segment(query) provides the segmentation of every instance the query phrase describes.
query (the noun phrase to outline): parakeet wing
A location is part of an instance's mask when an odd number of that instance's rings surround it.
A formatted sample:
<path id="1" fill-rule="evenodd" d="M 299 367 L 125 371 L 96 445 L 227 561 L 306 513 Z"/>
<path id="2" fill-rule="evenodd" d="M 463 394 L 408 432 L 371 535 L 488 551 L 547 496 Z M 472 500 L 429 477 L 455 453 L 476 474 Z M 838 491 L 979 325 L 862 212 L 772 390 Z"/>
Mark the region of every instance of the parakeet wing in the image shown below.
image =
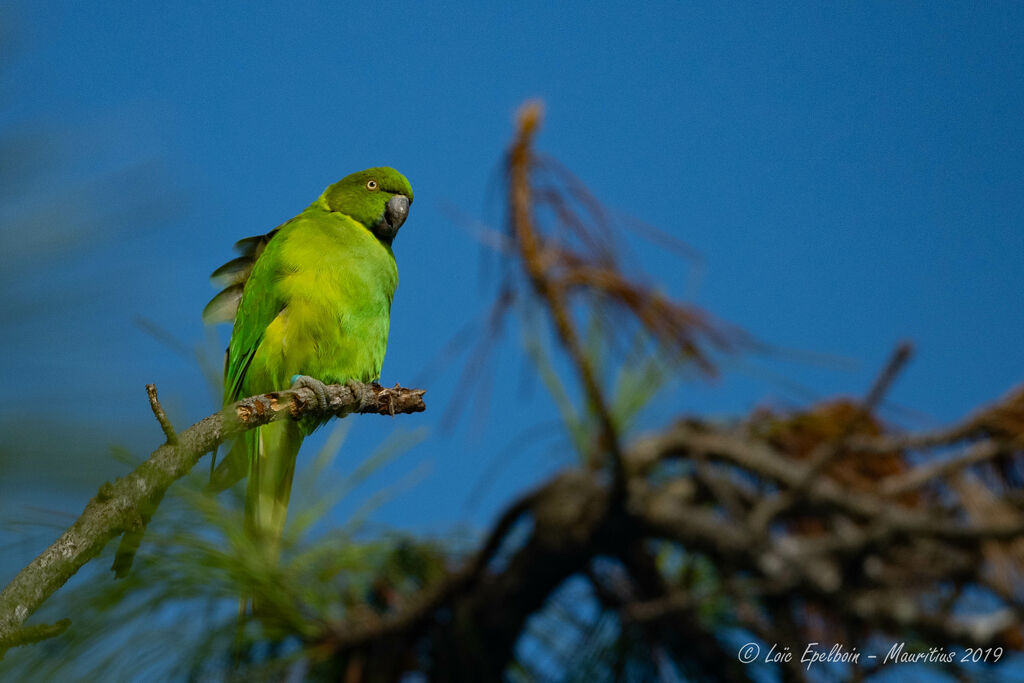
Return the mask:
<path id="1" fill-rule="evenodd" d="M 296 219 L 294 218 L 263 235 L 249 237 L 238 241 L 233 247 L 240 255 L 214 271 L 209 278 L 216 285 L 224 287 L 205 307 L 202 315 L 204 323 L 211 324 L 234 321 L 245 285 L 257 260 L 273 237 L 277 234 L 279 230 Z"/>
<path id="2" fill-rule="evenodd" d="M 277 296 L 279 292 L 272 286 L 266 275 L 249 285 L 249 279 L 257 263 L 261 261 L 261 270 L 267 270 L 265 262 L 274 259 L 276 249 L 271 249 L 267 259 L 261 258 L 273 242 L 272 238 L 284 227 L 301 218 L 297 216 L 265 234 L 241 239 L 234 246 L 240 256 L 225 264 L 211 274 L 211 282 L 226 287 L 208 303 L 203 312 L 204 323 L 236 322 L 231 342 L 225 361 L 225 402 L 237 400 L 243 378 L 267 326 L 284 307 L 284 302 Z M 247 286 L 258 288 L 247 298 L 242 321 L 238 320 L 242 294 Z"/>

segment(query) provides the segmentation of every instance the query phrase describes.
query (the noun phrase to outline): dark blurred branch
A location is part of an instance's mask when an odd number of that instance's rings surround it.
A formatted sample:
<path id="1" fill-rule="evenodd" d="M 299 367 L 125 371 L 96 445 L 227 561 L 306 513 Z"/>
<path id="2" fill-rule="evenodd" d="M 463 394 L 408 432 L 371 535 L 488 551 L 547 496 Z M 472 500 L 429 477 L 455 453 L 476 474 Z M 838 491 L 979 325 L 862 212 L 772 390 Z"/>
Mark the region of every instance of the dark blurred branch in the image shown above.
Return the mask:
<path id="1" fill-rule="evenodd" d="M 899 476 L 887 479 L 880 488 L 884 495 L 894 498 L 923 487 L 934 480 L 950 476 L 965 468 L 991 460 L 998 456 L 1009 453 L 1006 445 L 991 441 L 981 441 L 946 459 L 917 467 Z M 1018 447 L 1024 447 L 1024 442 L 1017 444 Z"/>
<path id="2" fill-rule="evenodd" d="M 847 442 L 862 426 L 870 417 L 897 376 L 911 356 L 912 348 L 909 343 L 902 343 L 895 350 L 863 401 L 843 423 L 840 430 L 836 436 L 819 444 L 810 455 L 808 466 L 802 469 L 801 478 L 787 490 L 776 496 L 765 498 L 751 513 L 751 523 L 754 528 L 765 530 L 773 520 L 803 497 L 807 489 L 847 449 Z"/>
<path id="3" fill-rule="evenodd" d="M 72 526 L 15 577 L 0 594 L 0 655 L 9 647 L 25 642 L 27 635 L 22 627 L 26 619 L 89 560 L 98 555 L 110 540 L 141 525 L 143 516 L 176 480 L 186 475 L 203 455 L 247 430 L 278 420 L 311 417 L 324 418 L 352 413 L 372 413 L 390 415 L 424 411 L 423 390 L 405 389 L 397 385 L 393 388 L 351 382 L 345 385 L 327 386 L 328 410 L 321 409 L 312 390 L 305 388 L 250 397 L 202 420 L 176 436 L 176 443 L 171 442 L 172 429 L 168 435 L 168 443 L 154 451 L 149 458 L 131 473 L 101 487 Z M 150 397 L 157 408 L 154 390 Z"/>
<path id="4" fill-rule="evenodd" d="M 800 488 L 807 485 L 812 479 L 818 476 L 842 453 L 847 441 L 875 411 L 895 379 L 911 357 L 913 347 L 908 343 L 902 343 L 895 350 L 862 402 L 849 420 L 845 422 L 838 437 L 819 446 L 811 456 L 810 465 Z"/>
<path id="5" fill-rule="evenodd" d="M 508 508 L 490 533 L 482 551 L 400 611 L 368 621 L 334 623 L 310 644 L 345 665 L 357 661 L 365 681 L 398 681 L 414 654 L 429 648 L 429 679 L 450 681 L 497 680 L 510 660 L 526 621 L 565 580 L 578 573 L 590 577 L 599 600 L 642 628 L 648 642 L 675 643 L 674 653 L 687 652 L 678 634 L 709 639 L 702 649 L 728 657 L 718 663 L 736 679 L 746 676 L 695 620 L 708 589 L 694 593 L 665 580 L 643 550 L 645 541 L 669 541 L 708 559 L 738 595 L 736 605 L 766 601 L 792 609 L 814 603 L 822 616 L 837 618 L 857 632 L 911 633 L 941 645 L 989 646 L 1012 643 L 1011 633 L 1022 626 L 1019 605 L 1010 594 L 1000 594 L 1007 604 L 977 615 L 957 613 L 927 597 L 954 578 L 985 586 L 987 546 L 1024 539 L 1024 515 L 1018 513 L 999 521 L 966 518 L 962 507 L 922 499 L 914 507 L 892 501 L 884 484 L 871 491 L 849 491 L 825 473 L 806 481 L 811 467 L 763 442 L 759 436 L 688 419 L 638 441 L 623 454 L 626 497 L 622 506 L 608 505 L 612 484 L 597 471 L 567 470 Z M 757 503 L 734 482 L 753 477 L 802 494 L 786 513 L 808 508 L 838 531 L 825 534 L 805 534 L 797 525 L 766 532 L 751 525 L 749 511 Z M 668 462 L 706 460 L 708 469 L 737 468 L 743 476 L 718 476 L 712 503 L 702 498 L 692 476 L 658 474 Z M 633 588 L 620 595 L 596 578 L 590 563 L 600 557 L 619 557 Z M 456 651 L 465 633 L 474 633 L 473 655 L 451 661 L 438 653 Z M 528 536 L 501 552 L 518 520 L 532 522 Z M 777 634 L 798 627 L 778 614 L 769 617 Z M 690 652 L 690 663 L 707 673 L 710 662 Z M 931 472 L 930 464 L 909 471 Z"/>

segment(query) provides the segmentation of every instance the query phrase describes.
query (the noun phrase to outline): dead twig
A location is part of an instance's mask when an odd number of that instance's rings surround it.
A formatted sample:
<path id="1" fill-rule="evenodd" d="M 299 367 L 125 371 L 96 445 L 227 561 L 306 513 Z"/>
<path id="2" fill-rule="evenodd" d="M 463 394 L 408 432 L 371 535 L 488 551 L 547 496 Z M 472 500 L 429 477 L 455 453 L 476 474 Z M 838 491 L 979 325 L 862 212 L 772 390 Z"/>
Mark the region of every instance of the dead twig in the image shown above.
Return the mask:
<path id="1" fill-rule="evenodd" d="M 168 444 L 175 445 L 178 443 L 178 437 L 171 423 L 159 402 L 156 389 L 155 384 L 147 384 L 146 389 L 151 408 L 165 435 Z"/>

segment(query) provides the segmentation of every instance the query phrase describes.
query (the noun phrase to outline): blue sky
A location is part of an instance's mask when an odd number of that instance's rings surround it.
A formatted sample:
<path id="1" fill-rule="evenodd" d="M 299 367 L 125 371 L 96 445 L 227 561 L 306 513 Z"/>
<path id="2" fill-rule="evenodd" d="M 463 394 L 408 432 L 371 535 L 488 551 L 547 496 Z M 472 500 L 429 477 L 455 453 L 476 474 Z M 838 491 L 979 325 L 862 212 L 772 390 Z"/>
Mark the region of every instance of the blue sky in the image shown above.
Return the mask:
<path id="1" fill-rule="evenodd" d="M 18 275 L 5 306 L 37 308 L 4 335 L 4 369 L 10 386 L 24 387 L 21 402 L 3 407 L 6 424 L 42 401 L 83 423 L 83 396 L 115 424 L 140 425 L 99 439 L 145 453 L 160 442 L 141 387 L 155 381 L 175 421 L 184 426 L 215 409 L 198 368 L 133 323 L 141 315 L 192 347 L 205 339 L 199 313 L 212 293 L 207 274 L 230 257 L 234 240 L 266 231 L 300 211 L 332 181 L 369 165 L 391 165 L 406 173 L 416 191 L 415 207 L 395 246 L 401 275 L 383 381 L 413 383 L 454 332 L 482 313 L 490 290 L 479 281 L 480 248 L 452 216 L 462 214 L 499 227 L 501 198 L 489 193 L 520 102 L 536 96 L 547 106 L 539 147 L 577 173 L 603 202 L 683 239 L 703 257 L 698 270 L 642 243 L 634 246 L 653 280 L 781 348 L 820 352 L 842 359 L 819 364 L 763 357 L 729 363 L 722 378 L 674 393 L 674 408 L 716 415 L 738 414 L 758 404 L 865 391 L 897 341 L 911 339 L 918 353 L 890 395 L 891 416 L 921 428 L 955 418 L 1024 379 L 1024 309 L 1019 279 L 1024 229 L 1024 5 L 1009 3 L 704 3 L 521 3 L 501 9 L 484 3 L 366 4 L 58 3 L 21 3 L 6 15 L 14 48 L 3 76 L 1 121 L 11 129 L 31 131 L 51 163 L 25 202 L 49 216 L 37 234 L 6 235 L 14 243 L 44 238 L 56 226 L 100 226 L 84 242 L 3 266 Z M 380 513 L 387 523 L 442 531 L 462 522 L 478 527 L 511 495 L 562 463 L 556 440 L 500 456 L 517 434 L 554 417 L 542 391 L 513 395 L 515 409 L 493 406 L 483 427 L 446 436 L 438 427 L 459 369 L 453 365 L 431 380 L 428 414 L 395 420 L 359 419 L 349 448 L 363 453 L 393 429 L 427 427 L 427 438 L 374 484 L 383 485 L 425 462 L 430 467 L 423 482 Z M 509 457 L 509 466 L 476 509 L 465 507 L 469 492 L 496 457 Z M 81 509 L 92 483 L 58 503 L 69 512 Z M 497 380 L 517 388 L 519 372 L 501 368 Z M 775 379 L 782 376 L 813 390 L 806 395 Z"/>

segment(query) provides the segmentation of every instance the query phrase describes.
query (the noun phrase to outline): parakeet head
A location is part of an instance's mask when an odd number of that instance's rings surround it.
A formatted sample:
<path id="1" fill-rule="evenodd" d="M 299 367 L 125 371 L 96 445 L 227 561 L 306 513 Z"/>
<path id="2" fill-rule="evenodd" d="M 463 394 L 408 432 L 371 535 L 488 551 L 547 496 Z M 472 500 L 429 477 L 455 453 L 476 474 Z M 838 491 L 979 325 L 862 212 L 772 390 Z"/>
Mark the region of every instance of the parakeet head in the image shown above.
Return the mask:
<path id="1" fill-rule="evenodd" d="M 407 217 L 413 198 L 413 192 L 407 179 L 395 169 L 387 167 L 375 167 L 349 175 L 327 188 L 323 195 L 329 209 L 349 216 L 369 228 L 381 241 L 390 244 Z"/>

